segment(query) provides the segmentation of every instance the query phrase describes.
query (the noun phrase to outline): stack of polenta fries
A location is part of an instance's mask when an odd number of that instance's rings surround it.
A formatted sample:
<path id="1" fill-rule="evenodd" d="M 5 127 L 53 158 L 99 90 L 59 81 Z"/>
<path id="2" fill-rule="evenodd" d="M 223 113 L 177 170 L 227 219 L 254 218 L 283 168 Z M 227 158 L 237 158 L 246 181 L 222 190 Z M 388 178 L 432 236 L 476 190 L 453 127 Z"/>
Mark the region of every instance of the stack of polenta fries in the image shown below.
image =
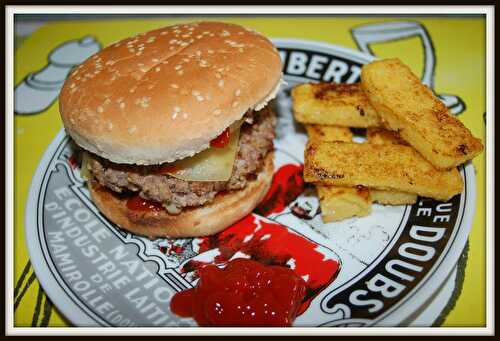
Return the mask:
<path id="1" fill-rule="evenodd" d="M 409 68 L 397 59 L 386 59 L 363 66 L 360 84 L 343 84 L 327 83 L 298 85 L 292 91 L 294 117 L 298 121 L 305 124 L 309 138 L 305 151 L 304 180 L 316 184 L 324 223 L 356 216 L 370 215 L 372 202 L 389 205 L 414 204 L 419 196 L 445 201 L 462 191 L 463 181 L 457 169 L 459 165 L 473 158 L 483 150 L 483 145 L 461 122 L 451 115 L 445 105 L 413 74 Z M 350 128 L 366 128 L 366 143 L 353 142 L 353 134 Z"/>

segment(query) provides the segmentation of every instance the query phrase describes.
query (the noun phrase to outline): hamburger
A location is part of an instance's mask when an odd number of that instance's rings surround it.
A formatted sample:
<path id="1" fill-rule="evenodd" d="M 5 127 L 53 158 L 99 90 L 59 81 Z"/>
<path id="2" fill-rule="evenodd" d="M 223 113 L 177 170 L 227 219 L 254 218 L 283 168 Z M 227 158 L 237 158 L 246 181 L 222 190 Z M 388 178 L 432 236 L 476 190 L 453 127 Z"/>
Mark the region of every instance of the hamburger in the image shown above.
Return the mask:
<path id="1" fill-rule="evenodd" d="M 262 35 L 237 25 L 217 22 L 197 22 L 170 26 L 139 34 L 115 43 L 92 56 L 72 71 L 62 88 L 59 99 L 61 117 L 66 131 L 82 151 L 82 175 L 87 181 L 91 198 L 102 214 L 121 228 L 136 234 L 152 237 L 162 236 L 179 238 L 211 235 L 222 230 L 251 212 L 263 198 L 270 186 L 273 174 L 273 142 L 276 117 L 269 103 L 276 95 L 282 81 L 280 56 L 273 44 Z"/>

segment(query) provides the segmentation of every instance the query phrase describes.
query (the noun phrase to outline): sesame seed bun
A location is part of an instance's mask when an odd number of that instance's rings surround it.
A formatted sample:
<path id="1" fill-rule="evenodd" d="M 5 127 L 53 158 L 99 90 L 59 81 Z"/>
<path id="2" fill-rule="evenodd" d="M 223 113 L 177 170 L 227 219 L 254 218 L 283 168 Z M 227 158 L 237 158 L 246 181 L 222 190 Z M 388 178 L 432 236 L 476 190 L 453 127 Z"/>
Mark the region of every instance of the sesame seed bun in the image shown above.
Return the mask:
<path id="1" fill-rule="evenodd" d="M 269 153 L 266 157 L 264 167 L 258 174 L 256 179 L 248 182 L 247 186 L 241 190 L 218 193 L 211 203 L 203 206 L 190 209 L 184 209 L 179 215 L 171 215 L 164 211 L 135 211 L 127 208 L 127 199 L 120 196 L 95 182 L 89 182 L 89 188 L 93 201 L 101 212 L 110 220 L 123 229 L 136 234 L 151 237 L 166 237 L 179 238 L 211 235 L 223 230 L 250 213 L 264 197 L 271 185 L 274 170 L 273 161 L 273 153 Z"/>
<path id="2" fill-rule="evenodd" d="M 235 121 L 240 119 L 250 109 L 259 109 L 276 94 L 281 78 L 281 61 L 277 50 L 268 39 L 259 34 L 237 25 L 217 22 L 200 22 L 167 27 L 140 34 L 111 45 L 91 57 L 73 71 L 65 82 L 59 97 L 60 111 L 66 131 L 82 148 L 116 163 L 149 165 L 170 162 L 193 155 L 209 147 L 209 142 Z"/>

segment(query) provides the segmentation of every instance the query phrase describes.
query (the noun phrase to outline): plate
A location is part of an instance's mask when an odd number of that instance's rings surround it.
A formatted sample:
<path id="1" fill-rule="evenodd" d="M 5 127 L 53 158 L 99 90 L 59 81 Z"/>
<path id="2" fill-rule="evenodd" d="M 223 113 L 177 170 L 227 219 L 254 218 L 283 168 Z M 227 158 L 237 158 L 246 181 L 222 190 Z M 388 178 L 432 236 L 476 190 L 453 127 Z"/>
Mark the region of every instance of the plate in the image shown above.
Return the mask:
<path id="1" fill-rule="evenodd" d="M 444 203 L 419 197 L 417 204 L 405 206 L 374 205 L 372 215 L 326 224 L 322 222 L 314 189 L 304 184 L 301 175 L 303 167 L 303 152 L 307 137 L 303 128 L 292 119 L 290 88 L 300 82 L 332 81 L 350 83 L 359 81 L 361 67 L 375 58 L 369 54 L 329 44 L 288 39 L 274 41 L 281 54 L 286 85 L 279 94 L 275 104 L 278 115 L 277 137 L 275 141 L 275 174 L 271 190 L 254 212 L 219 234 L 211 237 L 170 240 L 162 238 L 152 240 L 121 231 L 100 214 L 89 198 L 89 194 L 73 156 L 76 148 L 62 129 L 46 151 L 33 178 L 26 210 L 26 237 L 31 261 L 39 281 L 54 304 L 75 326 L 195 326 L 196 322 L 172 314 L 169 310 L 169 301 L 176 292 L 192 287 L 197 282 L 196 271 L 198 266 L 220 260 L 219 249 L 224 247 L 226 260 L 239 257 L 267 257 L 269 262 L 287 265 L 305 279 L 310 293 L 306 302 L 307 309 L 295 321 L 294 326 L 350 327 L 411 325 L 413 320 L 426 324 L 446 303 L 446 299 L 434 299 L 447 284 L 468 238 L 475 206 L 475 177 L 473 165 L 469 163 L 459 169 L 465 183 L 463 192 Z M 432 302 L 434 308 L 428 310 L 425 302 Z"/>

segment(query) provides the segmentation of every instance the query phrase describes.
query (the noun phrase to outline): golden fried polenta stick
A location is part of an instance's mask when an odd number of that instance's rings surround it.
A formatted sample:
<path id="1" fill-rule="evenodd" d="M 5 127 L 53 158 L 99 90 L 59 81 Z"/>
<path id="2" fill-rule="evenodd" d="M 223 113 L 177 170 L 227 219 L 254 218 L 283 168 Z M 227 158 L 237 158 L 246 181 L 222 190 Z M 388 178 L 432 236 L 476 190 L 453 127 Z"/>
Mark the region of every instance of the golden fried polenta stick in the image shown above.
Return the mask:
<path id="1" fill-rule="evenodd" d="M 474 157 L 482 151 L 483 146 L 480 140 L 474 137 L 471 133 L 460 121 L 450 114 L 447 108 L 420 80 L 411 70 L 398 59 L 386 59 L 368 64 L 363 67 L 361 75 L 363 89 L 387 128 L 399 132 L 399 135 L 425 157 L 431 164 L 440 169 L 449 169 L 457 166 Z"/>
<path id="2" fill-rule="evenodd" d="M 328 222 L 337 221 L 356 216 L 362 217 L 370 214 L 372 202 L 368 188 L 360 186 L 358 187 L 348 187 L 328 186 L 318 185 L 317 189 L 320 202 L 322 220 L 326 223 Z"/>
<path id="3" fill-rule="evenodd" d="M 462 179 L 456 168 L 449 170 L 437 170 L 416 151 L 412 147 L 393 144 L 384 144 L 380 145 L 368 143 L 338 142 L 323 142 L 309 141 L 306 146 L 304 168 L 304 181 L 319 184 L 351 187 L 359 185 L 377 189 L 413 193 L 438 200 L 445 201 L 462 191 L 463 184 Z"/>
<path id="4" fill-rule="evenodd" d="M 347 142 L 352 141 L 353 135 L 350 129 L 345 127 L 333 126 L 318 125 L 312 124 L 311 125 L 307 124 L 305 127 L 307 131 L 310 140 L 325 141 L 343 141 Z"/>
<path id="5" fill-rule="evenodd" d="M 302 84 L 292 88 L 293 109 L 296 120 L 303 123 L 313 124 L 334 125 L 359 128 L 376 127 L 381 125 L 378 115 L 370 104 L 368 99 L 364 94 L 359 84 L 319 83 L 321 84 Z"/>
<path id="6" fill-rule="evenodd" d="M 417 201 L 417 195 L 413 193 L 408 193 L 396 191 L 380 190 L 372 188 L 370 190 L 372 197 L 372 201 L 375 202 L 386 205 L 397 205 L 412 204 Z M 380 144 L 400 144 L 407 145 L 406 141 L 401 139 L 396 132 L 391 131 L 381 128 L 367 128 L 367 143 Z"/>
<path id="7" fill-rule="evenodd" d="M 370 192 L 373 202 L 376 202 L 380 204 L 387 205 L 401 205 L 412 204 L 416 203 L 417 199 L 417 195 L 413 193 L 408 193 L 396 191 L 380 190 L 372 188 L 371 187 Z"/>
<path id="8" fill-rule="evenodd" d="M 397 144 L 408 145 L 408 143 L 399 136 L 396 132 L 388 130 L 381 128 L 368 128 L 366 131 L 367 142 L 377 144 Z"/>
<path id="9" fill-rule="evenodd" d="M 326 223 L 346 219 L 355 216 L 365 216 L 371 213 L 371 204 L 370 193 L 368 189 L 364 187 L 344 187 L 316 185 L 320 202 L 322 220 Z M 348 142 L 352 141 L 353 134 L 349 128 L 336 126 L 314 125 L 306 125 L 306 129 L 310 140 L 319 141 L 344 141 Z"/>

